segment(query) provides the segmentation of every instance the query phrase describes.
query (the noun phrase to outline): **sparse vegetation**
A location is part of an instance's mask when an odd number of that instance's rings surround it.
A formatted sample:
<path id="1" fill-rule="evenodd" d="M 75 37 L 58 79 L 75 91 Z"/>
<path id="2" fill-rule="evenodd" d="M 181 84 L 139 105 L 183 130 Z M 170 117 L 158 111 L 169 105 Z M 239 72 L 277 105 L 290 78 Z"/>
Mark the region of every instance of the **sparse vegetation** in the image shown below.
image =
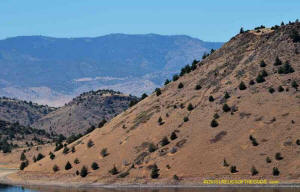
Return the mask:
<path id="1" fill-rule="evenodd" d="M 86 177 L 88 174 L 88 170 L 86 166 L 84 166 L 81 168 L 80 175 L 82 177 Z"/>
<path id="2" fill-rule="evenodd" d="M 195 86 L 195 90 L 200 90 L 202 88 L 200 84 L 198 84 Z"/>
<path id="3" fill-rule="evenodd" d="M 119 172 L 114 164 L 114 167 L 110 170 L 109 171 L 110 174 L 115 175 L 119 173 Z"/>
<path id="4" fill-rule="evenodd" d="M 53 169 L 54 173 L 55 172 L 59 171 L 59 167 L 56 165 L 54 165 L 52 169 Z"/>
<path id="5" fill-rule="evenodd" d="M 292 87 L 297 90 L 299 86 L 295 80 L 293 80 L 291 84 Z"/>
<path id="6" fill-rule="evenodd" d="M 224 112 L 229 112 L 231 109 L 226 103 L 222 106 L 224 107 L 222 108 Z"/>
<path id="7" fill-rule="evenodd" d="M 70 170 L 72 167 L 71 163 L 68 161 L 67 162 L 65 166 L 65 170 Z"/>
<path id="8" fill-rule="evenodd" d="M 230 166 L 229 165 L 225 158 L 224 158 L 223 162 L 223 166 L 226 167 Z"/>
<path id="9" fill-rule="evenodd" d="M 148 147 L 148 151 L 151 153 L 156 151 L 157 148 L 156 145 L 155 145 L 152 143 L 150 143 Z"/>
<path id="10" fill-rule="evenodd" d="M 251 171 L 251 175 L 254 176 L 258 174 L 259 173 L 255 167 L 253 166 L 252 165 Z"/>
<path id="11" fill-rule="evenodd" d="M 150 175 L 152 179 L 155 179 L 159 177 L 159 170 L 156 164 L 155 163 L 152 167 L 151 174 Z"/>
<path id="12" fill-rule="evenodd" d="M 178 139 L 177 138 L 177 136 L 175 132 L 172 132 L 170 138 L 172 140 Z"/>
<path id="13" fill-rule="evenodd" d="M 276 91 L 275 90 L 273 87 L 269 87 L 268 91 L 270 91 L 268 92 L 272 94 Z"/>
<path id="14" fill-rule="evenodd" d="M 87 147 L 90 148 L 94 145 L 94 142 L 90 139 L 87 144 Z"/>
<path id="15" fill-rule="evenodd" d="M 156 92 L 156 96 L 162 95 L 161 94 L 161 89 L 160 88 L 156 88 L 155 91 Z"/>
<path id="16" fill-rule="evenodd" d="M 281 154 L 282 153 L 277 152 L 275 155 L 275 159 L 278 160 L 282 160 L 283 158 Z"/>
<path id="17" fill-rule="evenodd" d="M 93 170 L 97 170 L 99 167 L 97 163 L 95 162 L 93 162 L 91 166 L 91 167 Z"/>
<path id="18" fill-rule="evenodd" d="M 274 63 L 274 66 L 277 66 L 282 65 L 282 61 L 280 60 L 278 56 L 277 56 Z"/>
<path id="19" fill-rule="evenodd" d="M 263 59 L 260 63 L 260 67 L 266 67 L 266 64 L 264 60 Z"/>
<path id="20" fill-rule="evenodd" d="M 284 74 L 293 73 L 294 71 L 293 67 L 290 65 L 289 61 L 286 61 L 284 65 L 278 68 L 278 73 L 280 74 Z"/>
<path id="21" fill-rule="evenodd" d="M 186 115 L 183 119 L 184 123 L 185 122 L 189 121 L 189 119 Z"/>
<path id="22" fill-rule="evenodd" d="M 226 99 L 230 98 L 230 96 L 228 92 L 226 91 L 224 95 L 224 99 Z"/>
<path id="23" fill-rule="evenodd" d="M 192 111 L 194 108 L 192 104 L 190 102 L 187 108 L 188 111 Z"/>
<path id="24" fill-rule="evenodd" d="M 283 92 L 284 90 L 285 89 L 281 86 L 279 86 L 277 90 L 279 91 L 277 92 Z"/>
<path id="25" fill-rule="evenodd" d="M 234 173 L 238 172 L 236 168 L 236 166 L 232 165 L 230 168 L 230 172 L 233 173 Z"/>
<path id="26" fill-rule="evenodd" d="M 211 121 L 211 127 L 217 127 L 219 125 L 217 121 L 214 119 Z"/>
<path id="27" fill-rule="evenodd" d="M 163 138 L 160 143 L 161 143 L 161 146 L 164 146 L 169 144 L 169 141 L 167 137 L 163 137 Z"/>
<path id="28" fill-rule="evenodd" d="M 277 167 L 273 167 L 273 173 L 272 171 L 273 176 L 279 176 L 280 172 L 278 168 Z"/>
<path id="29" fill-rule="evenodd" d="M 182 82 L 181 81 L 178 85 L 178 89 L 182 89 L 184 86 Z"/>

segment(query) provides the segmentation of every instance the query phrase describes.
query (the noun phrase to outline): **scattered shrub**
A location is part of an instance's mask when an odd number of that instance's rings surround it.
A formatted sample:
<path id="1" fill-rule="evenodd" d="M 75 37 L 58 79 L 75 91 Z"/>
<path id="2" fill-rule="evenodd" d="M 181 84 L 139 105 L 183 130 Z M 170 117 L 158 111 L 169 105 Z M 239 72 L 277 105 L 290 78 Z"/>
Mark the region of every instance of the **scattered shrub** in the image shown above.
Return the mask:
<path id="1" fill-rule="evenodd" d="M 180 77 L 176 74 L 175 74 L 172 79 L 173 79 L 174 82 L 178 80 L 179 78 Z"/>
<path id="2" fill-rule="evenodd" d="M 189 119 L 186 115 L 183 120 L 185 122 L 189 121 Z"/>
<path id="3" fill-rule="evenodd" d="M 212 102 L 214 101 L 214 97 L 213 96 L 209 96 L 209 101 Z"/>
<path id="4" fill-rule="evenodd" d="M 26 153 L 22 152 L 20 158 L 21 161 L 25 161 L 27 159 L 25 154 Z"/>
<path id="5" fill-rule="evenodd" d="M 200 90 L 202 88 L 200 84 L 198 84 L 195 86 L 195 90 Z"/>
<path id="6" fill-rule="evenodd" d="M 164 124 L 163 123 L 162 117 L 159 117 L 158 120 L 158 124 L 160 125 Z"/>
<path id="7" fill-rule="evenodd" d="M 218 113 L 215 113 L 213 117 L 215 118 L 213 119 L 218 119 L 220 116 L 219 117 Z"/>
<path id="8" fill-rule="evenodd" d="M 274 176 L 279 176 L 280 172 L 278 168 L 277 167 L 273 167 L 273 173 L 272 171 L 273 175 Z"/>
<path id="9" fill-rule="evenodd" d="M 256 82 L 258 83 L 262 83 L 265 82 L 265 79 L 263 75 L 259 74 L 256 78 Z"/>
<path id="10" fill-rule="evenodd" d="M 217 127 L 219 125 L 217 121 L 214 119 L 211 121 L 211 127 Z"/>
<path id="11" fill-rule="evenodd" d="M 87 147 L 90 148 L 94 145 L 94 142 L 90 139 L 87 144 Z"/>
<path id="12" fill-rule="evenodd" d="M 155 91 L 156 92 L 156 96 L 162 95 L 161 94 L 161 89 L 160 88 L 156 88 Z"/>
<path id="13" fill-rule="evenodd" d="M 284 74 L 293 73 L 294 71 L 293 67 L 292 67 L 288 61 L 287 60 L 283 66 L 278 68 L 278 73 L 280 74 Z"/>
<path id="14" fill-rule="evenodd" d="M 249 85 L 254 85 L 255 83 L 255 81 L 254 80 L 250 80 Z"/>
<path id="15" fill-rule="evenodd" d="M 51 151 L 49 154 L 50 159 L 52 160 L 56 157 L 55 156 Z"/>
<path id="16" fill-rule="evenodd" d="M 278 56 L 277 56 L 274 63 L 274 66 L 277 66 L 282 65 L 282 61 L 280 60 Z"/>
<path id="17" fill-rule="evenodd" d="M 277 92 L 283 92 L 284 90 L 285 89 L 281 86 L 279 86 L 277 90 L 279 91 Z"/>
<path id="18" fill-rule="evenodd" d="M 140 99 L 141 100 L 143 100 L 149 96 L 145 93 L 143 93 Z"/>
<path id="19" fill-rule="evenodd" d="M 20 170 L 24 170 L 29 164 L 28 160 L 24 161 L 22 161 L 20 165 L 20 169 L 19 167 Z"/>
<path id="20" fill-rule="evenodd" d="M 278 153 L 275 154 L 275 159 L 278 160 L 282 160 L 284 158 L 280 155 L 282 154 L 278 152 Z"/>
<path id="21" fill-rule="evenodd" d="M 179 180 L 179 177 L 175 174 L 174 176 L 173 174 L 173 179 L 177 181 Z"/>
<path id="22" fill-rule="evenodd" d="M 107 148 L 103 148 L 100 153 L 102 157 L 106 157 L 108 155 Z"/>
<path id="23" fill-rule="evenodd" d="M 253 166 L 252 165 L 251 172 L 252 176 L 254 176 L 258 174 L 259 173 L 255 167 Z"/>
<path id="24" fill-rule="evenodd" d="M 229 165 L 226 160 L 225 157 L 223 161 L 223 166 L 226 167 L 230 166 Z"/>
<path id="25" fill-rule="evenodd" d="M 63 152 L 63 154 L 67 154 L 69 152 L 69 148 L 66 146 L 65 145 Z"/>
<path id="26" fill-rule="evenodd" d="M 74 162 L 75 164 L 79 164 L 80 162 L 78 158 L 75 158 Z"/>
<path id="27" fill-rule="evenodd" d="M 38 161 L 44 158 L 45 156 L 43 154 L 39 153 L 36 158 L 36 161 Z"/>
<path id="28" fill-rule="evenodd" d="M 260 67 L 266 67 L 266 64 L 263 59 L 260 63 Z"/>
<path id="29" fill-rule="evenodd" d="M 222 108 L 224 112 L 229 112 L 231 109 L 226 103 L 222 106 L 224 107 Z"/>
<path id="30" fill-rule="evenodd" d="M 54 165 L 52 169 L 53 169 L 54 173 L 55 172 L 59 171 L 59 167 L 56 165 Z"/>
<path id="31" fill-rule="evenodd" d="M 179 90 L 180 89 L 184 87 L 183 83 L 181 81 L 178 85 Z"/>
<path id="32" fill-rule="evenodd" d="M 187 108 L 188 111 L 192 111 L 194 108 L 192 104 L 190 102 Z"/>
<path id="33" fill-rule="evenodd" d="M 167 137 L 164 137 L 161 141 L 161 146 L 164 146 L 169 144 L 169 141 Z"/>
<path id="34" fill-rule="evenodd" d="M 65 166 L 65 170 L 68 170 L 72 168 L 72 166 L 70 162 L 68 161 Z"/>
<path id="35" fill-rule="evenodd" d="M 84 166 L 81 168 L 80 175 L 82 177 L 86 177 L 88 174 L 88 170 L 86 166 Z"/>
<path id="36" fill-rule="evenodd" d="M 272 87 L 271 87 L 268 89 L 269 93 L 273 94 L 275 91 L 276 90 Z"/>
<path id="37" fill-rule="evenodd" d="M 271 163 L 272 161 L 270 157 L 266 157 L 266 161 L 267 163 Z"/>
<path id="38" fill-rule="evenodd" d="M 293 80 L 291 84 L 292 87 L 297 90 L 299 86 L 295 80 Z"/>
<path id="39" fill-rule="evenodd" d="M 234 173 L 238 172 L 236 168 L 236 166 L 232 165 L 230 168 L 230 172 L 233 173 Z"/>
<path id="40" fill-rule="evenodd" d="M 155 179 L 159 177 L 159 170 L 156 164 L 154 164 L 152 168 L 151 173 L 150 175 L 152 179 Z"/>
<path id="41" fill-rule="evenodd" d="M 224 95 L 225 100 L 226 99 L 230 98 L 230 96 L 228 92 L 226 91 Z"/>
<path id="42" fill-rule="evenodd" d="M 99 167 L 97 163 L 95 162 L 93 162 L 91 166 L 91 167 L 93 170 L 97 170 Z"/>
<path id="43" fill-rule="evenodd" d="M 170 82 L 169 78 L 168 80 L 167 78 L 164 84 L 165 85 L 169 84 Z"/>
<path id="44" fill-rule="evenodd" d="M 148 151 L 151 153 L 155 151 L 156 151 L 157 147 L 152 143 L 150 143 L 148 147 Z"/>
<path id="45" fill-rule="evenodd" d="M 177 138 L 177 136 L 175 132 L 172 132 L 170 138 L 172 140 L 178 139 Z"/>
<path id="46" fill-rule="evenodd" d="M 110 171 L 109 169 L 109 172 L 110 174 L 115 175 L 119 173 L 115 165 L 114 166 Z"/>

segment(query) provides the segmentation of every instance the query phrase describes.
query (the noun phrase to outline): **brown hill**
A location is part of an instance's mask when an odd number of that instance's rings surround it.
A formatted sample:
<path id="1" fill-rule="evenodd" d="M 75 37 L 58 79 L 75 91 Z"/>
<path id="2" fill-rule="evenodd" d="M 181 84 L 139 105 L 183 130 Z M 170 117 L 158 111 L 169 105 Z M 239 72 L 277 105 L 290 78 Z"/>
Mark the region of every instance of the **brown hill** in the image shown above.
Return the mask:
<path id="1" fill-rule="evenodd" d="M 84 133 L 86 130 L 92 126 L 97 126 L 104 119 L 109 120 L 128 108 L 131 101 L 137 100 L 137 98 L 133 96 L 127 96 L 115 91 L 109 90 L 100 90 L 96 91 L 92 91 L 84 93 L 79 96 L 75 98 L 70 102 L 64 106 L 59 108 L 55 111 L 43 117 L 37 121 L 32 124 L 32 126 L 41 129 L 45 130 L 49 132 L 53 132 L 61 134 L 68 136 L 72 134 Z"/>
<path id="2" fill-rule="evenodd" d="M 300 182 L 300 150 L 299 146 L 300 132 L 300 95 L 296 85 L 300 83 L 300 45 L 299 41 L 300 23 L 291 24 L 270 29 L 262 28 L 245 32 L 234 37 L 220 49 L 214 52 L 198 64 L 192 66 L 192 72 L 188 66 L 182 72 L 182 77 L 175 81 L 170 83 L 150 96 L 114 118 L 102 128 L 98 129 L 74 142 L 69 144 L 69 148 L 74 147 L 75 153 L 62 154 L 62 150 L 55 153 L 56 157 L 52 161 L 48 156 L 37 163 L 31 164 L 25 170 L 11 177 L 28 181 L 37 180 L 53 181 L 57 182 L 106 183 L 116 182 L 123 183 L 149 183 L 153 182 L 164 183 L 202 183 L 204 178 L 275 179 L 281 182 Z M 85 178 L 76 174 L 85 165 L 88 169 L 88 174 Z M 91 167 L 94 161 L 100 167 L 94 171 Z M 68 160 L 71 164 L 72 168 L 64 170 Z M 56 172 L 52 171 L 55 164 L 60 169 Z M 274 65 L 277 55 L 282 62 L 278 62 Z M 277 173 L 276 167 L 279 171 L 279 176 L 272 176 Z M 158 179 L 151 179 L 151 172 L 153 177 L 158 176 Z M 79 160 L 78 164 L 74 163 L 75 158 Z M 159 170 L 155 170 L 156 164 Z"/>
<path id="3" fill-rule="evenodd" d="M 21 124 L 26 126 L 30 125 L 37 120 L 51 112 L 56 110 L 56 108 L 47 106 L 48 105 L 41 105 L 34 103 L 20 100 L 7 98 L 5 97 L 1 97 L 0 100 L 0 119 L 6 121 L 13 123 L 19 122 Z"/>

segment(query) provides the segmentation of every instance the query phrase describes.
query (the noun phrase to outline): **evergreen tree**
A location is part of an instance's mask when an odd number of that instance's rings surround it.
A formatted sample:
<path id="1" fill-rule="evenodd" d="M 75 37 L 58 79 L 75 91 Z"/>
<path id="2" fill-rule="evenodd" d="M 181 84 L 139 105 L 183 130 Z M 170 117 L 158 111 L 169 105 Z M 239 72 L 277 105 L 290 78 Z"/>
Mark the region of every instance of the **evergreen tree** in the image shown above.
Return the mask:
<path id="1" fill-rule="evenodd" d="M 100 153 L 102 157 L 106 157 L 108 155 L 107 148 L 103 148 Z"/>
<path id="2" fill-rule="evenodd" d="M 223 166 L 226 167 L 230 166 L 229 165 L 226 160 L 225 157 L 223 161 Z"/>
<path id="3" fill-rule="evenodd" d="M 56 165 L 54 165 L 52 169 L 53 169 L 54 173 L 55 172 L 59 171 L 59 167 Z"/>
<path id="4" fill-rule="evenodd" d="M 253 166 L 252 165 L 251 172 L 252 176 L 254 176 L 258 174 L 258 173 L 257 169 Z"/>
<path id="5" fill-rule="evenodd" d="M 225 103 L 223 106 L 223 110 L 224 112 L 228 112 L 232 109 Z"/>
<path id="6" fill-rule="evenodd" d="M 68 170 L 72 168 L 72 166 L 70 162 L 68 161 L 65 166 L 65 170 Z"/>
<path id="7" fill-rule="evenodd" d="M 156 164 L 154 164 L 151 171 L 151 175 L 150 175 L 152 179 L 155 179 L 159 177 L 159 170 Z"/>
<path id="8" fill-rule="evenodd" d="M 164 137 L 161 141 L 161 146 L 164 146 L 169 144 L 169 141 L 167 137 Z"/>
<path id="9" fill-rule="evenodd" d="M 242 26 L 240 29 L 240 34 L 244 33 L 244 30 Z"/>
<path id="10" fill-rule="evenodd" d="M 257 84 L 258 83 L 262 83 L 265 82 L 264 76 L 260 74 L 259 74 L 256 79 Z"/>
<path id="11" fill-rule="evenodd" d="M 25 161 L 27 159 L 25 153 L 23 151 L 20 157 L 20 159 L 21 161 Z"/>
<path id="12" fill-rule="evenodd" d="M 243 81 L 239 84 L 239 89 L 241 90 L 245 90 L 247 88 Z"/>
<path id="13" fill-rule="evenodd" d="M 88 171 L 87 167 L 83 166 L 81 169 L 80 174 L 81 177 L 86 177 L 88 175 Z"/>
<path id="14" fill-rule="evenodd" d="M 49 155 L 51 160 L 52 160 L 56 157 L 55 156 L 51 151 Z"/>
<path id="15" fill-rule="evenodd" d="M 214 101 L 214 97 L 213 96 L 209 96 L 209 101 L 212 102 Z"/>
<path id="16" fill-rule="evenodd" d="M 291 86 L 295 89 L 297 90 L 299 86 L 295 80 L 293 82 L 292 80 Z"/>
<path id="17" fill-rule="evenodd" d="M 183 83 L 181 81 L 178 85 L 179 90 L 180 89 L 184 87 Z"/>
<path id="18" fill-rule="evenodd" d="M 195 87 L 195 90 L 200 90 L 202 88 L 201 85 L 197 84 Z"/>
<path id="19" fill-rule="evenodd" d="M 175 132 L 172 132 L 170 138 L 172 140 L 178 139 L 177 138 L 177 136 Z"/>
<path id="20" fill-rule="evenodd" d="M 276 167 L 274 167 L 273 170 L 272 174 L 273 172 L 273 176 L 279 176 L 280 172 L 278 168 Z"/>
<path id="21" fill-rule="evenodd" d="M 285 89 L 281 86 L 278 87 L 278 92 L 283 92 L 284 90 Z"/>
<path id="22" fill-rule="evenodd" d="M 169 79 L 166 79 L 165 83 L 163 84 L 166 85 L 170 83 Z"/>
<path id="23" fill-rule="evenodd" d="M 217 121 L 214 119 L 211 121 L 211 127 L 217 127 L 219 125 Z"/>
<path id="24" fill-rule="evenodd" d="M 161 91 L 160 88 L 157 88 L 155 89 L 156 95 L 157 96 L 161 95 Z"/>
<path id="25" fill-rule="evenodd" d="M 95 162 L 93 162 L 91 166 L 91 167 L 93 170 L 97 170 L 99 167 L 97 163 Z"/>
<path id="26" fill-rule="evenodd" d="M 225 100 L 226 99 L 230 98 L 230 96 L 228 92 L 226 91 L 224 95 Z"/>
<path id="27" fill-rule="evenodd" d="M 194 108 L 192 104 L 190 102 L 187 108 L 188 111 L 192 111 Z"/>
<path id="28" fill-rule="evenodd" d="M 277 66 L 282 65 L 282 61 L 280 60 L 278 56 L 277 56 L 274 63 L 274 66 Z"/>
<path id="29" fill-rule="evenodd" d="M 152 143 L 150 143 L 148 147 L 148 151 L 151 153 L 155 151 L 156 151 L 157 147 Z"/>
<path id="30" fill-rule="evenodd" d="M 172 79 L 174 80 L 172 81 L 176 81 L 180 78 L 179 77 L 177 74 L 175 74 Z"/>
<path id="31" fill-rule="evenodd" d="M 266 64 L 264 60 L 263 59 L 260 63 L 260 67 L 266 67 Z"/>
<path id="32" fill-rule="evenodd" d="M 119 173 L 115 165 L 114 166 L 109 172 L 110 173 L 113 175 L 115 175 Z"/>

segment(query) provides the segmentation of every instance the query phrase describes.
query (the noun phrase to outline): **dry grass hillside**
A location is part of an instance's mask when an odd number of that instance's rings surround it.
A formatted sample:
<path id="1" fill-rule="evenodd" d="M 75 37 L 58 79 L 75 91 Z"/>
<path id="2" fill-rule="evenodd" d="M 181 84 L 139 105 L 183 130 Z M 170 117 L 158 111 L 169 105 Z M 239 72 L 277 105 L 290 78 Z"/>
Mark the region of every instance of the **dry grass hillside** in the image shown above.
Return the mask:
<path id="1" fill-rule="evenodd" d="M 50 133 L 52 132 L 69 136 L 72 134 L 84 133 L 86 130 L 92 126 L 97 126 L 104 119 L 109 120 L 125 110 L 129 107 L 130 102 L 136 100 L 136 97 L 124 95 L 118 92 L 110 90 L 100 90 L 96 91 L 92 91 L 84 93 L 79 96 L 75 98 L 70 102 L 64 106 L 59 108 L 55 111 L 43 117 L 37 121 L 33 123 L 33 127 L 45 130 Z"/>
<path id="2" fill-rule="evenodd" d="M 158 91 L 114 118 L 102 128 L 96 129 L 91 133 L 70 144 L 69 148 L 74 147 L 74 151 L 63 155 L 62 150 L 55 152 L 56 158 L 51 160 L 48 156 L 37 163 L 30 164 L 24 171 L 10 177 L 25 180 L 43 180 L 47 181 L 95 183 L 149 183 L 153 182 L 166 183 L 189 182 L 202 183 L 203 178 L 270 178 L 282 181 L 293 182 L 300 182 L 300 93 L 296 86 L 300 83 L 300 44 L 299 40 L 300 24 L 295 23 L 271 29 L 264 28 L 245 32 L 234 37 L 221 48 L 211 54 L 178 79 L 161 88 L 161 95 Z M 80 176 L 81 170 L 84 165 L 88 168 L 88 174 Z M 95 170 L 91 169 L 92 162 L 96 162 L 99 168 Z M 65 171 L 65 165 L 69 160 L 71 168 Z M 282 62 L 274 65 L 277 56 Z M 79 162 L 73 163 L 77 157 Z M 82 119 L 77 119 L 78 125 Z M 53 170 L 54 165 L 59 169 Z"/>

